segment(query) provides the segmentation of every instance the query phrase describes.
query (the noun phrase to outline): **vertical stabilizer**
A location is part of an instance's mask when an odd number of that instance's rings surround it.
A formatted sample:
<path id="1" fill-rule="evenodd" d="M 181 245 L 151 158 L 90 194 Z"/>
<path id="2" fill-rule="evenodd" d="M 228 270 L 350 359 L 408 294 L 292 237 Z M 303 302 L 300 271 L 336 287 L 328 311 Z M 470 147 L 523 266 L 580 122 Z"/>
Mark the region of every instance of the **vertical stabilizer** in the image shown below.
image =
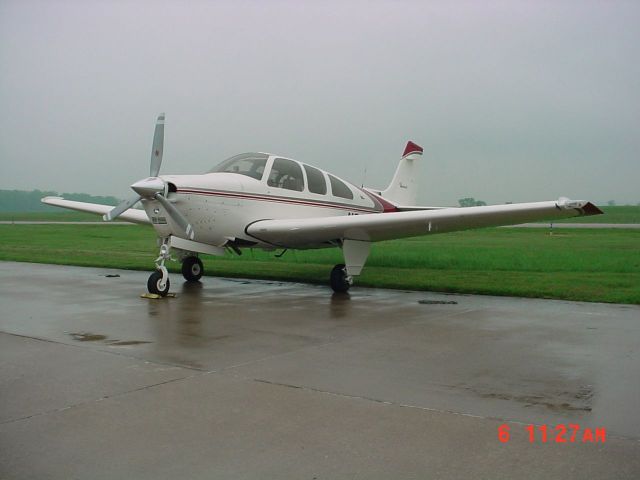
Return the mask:
<path id="1" fill-rule="evenodd" d="M 416 181 L 417 171 L 417 160 L 422 156 L 423 148 L 411 141 L 409 141 L 400 160 L 393 178 L 387 189 L 381 192 L 381 196 L 397 205 L 416 205 L 417 187 Z"/>

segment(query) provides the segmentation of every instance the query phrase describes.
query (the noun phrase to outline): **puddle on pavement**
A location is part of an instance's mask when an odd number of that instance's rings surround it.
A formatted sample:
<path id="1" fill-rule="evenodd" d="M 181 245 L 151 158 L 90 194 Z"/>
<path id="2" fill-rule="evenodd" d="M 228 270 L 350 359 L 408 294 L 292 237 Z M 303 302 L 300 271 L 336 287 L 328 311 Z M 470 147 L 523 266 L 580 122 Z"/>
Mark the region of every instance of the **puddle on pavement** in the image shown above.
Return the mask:
<path id="1" fill-rule="evenodd" d="M 426 299 L 424 300 L 419 300 L 418 303 L 420 304 L 433 305 L 437 305 L 441 304 L 446 305 L 454 305 L 458 303 L 457 301 L 437 300 L 430 300 Z"/>
<path id="2" fill-rule="evenodd" d="M 91 332 L 79 332 L 75 333 L 68 333 L 74 340 L 84 342 L 102 342 L 110 346 L 127 346 L 144 344 L 151 343 L 147 341 L 131 340 L 120 340 L 116 339 L 108 340 L 108 337 L 106 335 L 90 333 Z"/>
<path id="3" fill-rule="evenodd" d="M 88 333 L 84 332 L 86 333 L 70 333 L 69 335 L 75 340 L 84 342 L 87 341 L 101 341 L 106 339 L 107 337 L 103 335 Z"/>
<path id="4" fill-rule="evenodd" d="M 464 388 L 484 398 L 498 399 L 518 402 L 523 403 L 525 407 L 542 407 L 555 412 L 588 412 L 592 411 L 593 385 L 582 385 L 575 391 L 551 392 L 545 395 L 526 394 L 520 395 L 507 393 L 487 392 L 483 392 L 478 389 L 470 387 Z"/>

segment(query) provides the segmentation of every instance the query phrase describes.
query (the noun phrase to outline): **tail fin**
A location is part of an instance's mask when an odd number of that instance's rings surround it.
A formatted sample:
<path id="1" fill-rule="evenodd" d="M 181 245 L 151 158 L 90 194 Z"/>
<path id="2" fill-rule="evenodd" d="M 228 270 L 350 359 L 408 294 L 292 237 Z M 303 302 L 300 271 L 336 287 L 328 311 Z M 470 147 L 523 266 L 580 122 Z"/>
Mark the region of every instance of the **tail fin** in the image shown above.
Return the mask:
<path id="1" fill-rule="evenodd" d="M 416 177 L 417 171 L 416 160 L 423 154 L 423 149 L 419 146 L 410 140 L 407 144 L 402 157 L 398 165 L 393 178 L 387 189 L 381 192 L 382 197 L 398 205 L 415 205 L 417 193 Z"/>

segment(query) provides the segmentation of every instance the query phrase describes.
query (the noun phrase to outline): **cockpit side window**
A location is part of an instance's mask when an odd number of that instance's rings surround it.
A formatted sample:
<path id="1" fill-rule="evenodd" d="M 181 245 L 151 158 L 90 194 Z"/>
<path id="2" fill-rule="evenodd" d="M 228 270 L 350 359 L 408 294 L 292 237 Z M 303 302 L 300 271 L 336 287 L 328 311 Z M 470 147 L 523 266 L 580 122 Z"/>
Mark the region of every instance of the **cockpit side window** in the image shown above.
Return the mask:
<path id="1" fill-rule="evenodd" d="M 313 167 L 307 165 L 303 165 L 306 173 L 307 178 L 308 188 L 310 192 L 323 195 L 327 193 L 327 187 L 325 177 L 321 171 Z"/>
<path id="2" fill-rule="evenodd" d="M 330 180 L 331 187 L 333 195 L 339 197 L 348 199 L 352 199 L 354 198 L 352 190 L 343 182 L 332 175 L 328 175 Z"/>
<path id="3" fill-rule="evenodd" d="M 272 187 L 280 188 L 298 191 L 303 191 L 304 187 L 304 182 L 302 169 L 298 163 L 288 159 L 276 158 L 273 163 L 273 165 L 267 181 L 268 185 Z"/>
<path id="4" fill-rule="evenodd" d="M 243 154 L 232 157 L 215 167 L 211 172 L 235 173 L 248 176 L 257 180 L 262 180 L 267 162 L 268 155 L 256 153 L 254 154 Z"/>

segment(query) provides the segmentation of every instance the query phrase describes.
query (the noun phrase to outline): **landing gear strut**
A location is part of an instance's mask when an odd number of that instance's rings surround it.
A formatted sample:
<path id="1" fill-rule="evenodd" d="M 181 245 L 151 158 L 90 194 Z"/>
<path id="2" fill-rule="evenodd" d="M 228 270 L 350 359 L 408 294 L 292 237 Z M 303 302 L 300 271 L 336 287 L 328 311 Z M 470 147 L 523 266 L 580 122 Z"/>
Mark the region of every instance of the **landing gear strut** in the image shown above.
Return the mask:
<path id="1" fill-rule="evenodd" d="M 164 264 L 167 259 L 170 259 L 170 247 L 167 240 L 165 238 L 160 248 L 160 254 L 156 261 L 156 271 L 151 274 L 148 280 L 147 285 L 149 293 L 165 296 L 169 293 L 170 283 L 167 270 Z"/>
<path id="2" fill-rule="evenodd" d="M 182 262 L 182 274 L 185 279 L 189 282 L 195 282 L 199 281 L 202 276 L 204 272 L 204 267 L 202 261 L 198 257 L 192 256 L 187 256 Z"/>
<path id="3" fill-rule="evenodd" d="M 353 283 L 353 276 L 360 275 L 368 257 L 370 250 L 371 242 L 362 240 L 343 239 L 341 245 L 345 262 L 334 267 L 330 276 L 330 283 L 333 290 L 338 293 L 343 293 L 347 292 Z"/>
<path id="4" fill-rule="evenodd" d="M 330 283 L 333 290 L 337 293 L 344 293 L 348 291 L 353 282 L 352 277 L 347 274 L 346 268 L 344 264 L 337 264 L 332 270 L 330 276 Z"/>

